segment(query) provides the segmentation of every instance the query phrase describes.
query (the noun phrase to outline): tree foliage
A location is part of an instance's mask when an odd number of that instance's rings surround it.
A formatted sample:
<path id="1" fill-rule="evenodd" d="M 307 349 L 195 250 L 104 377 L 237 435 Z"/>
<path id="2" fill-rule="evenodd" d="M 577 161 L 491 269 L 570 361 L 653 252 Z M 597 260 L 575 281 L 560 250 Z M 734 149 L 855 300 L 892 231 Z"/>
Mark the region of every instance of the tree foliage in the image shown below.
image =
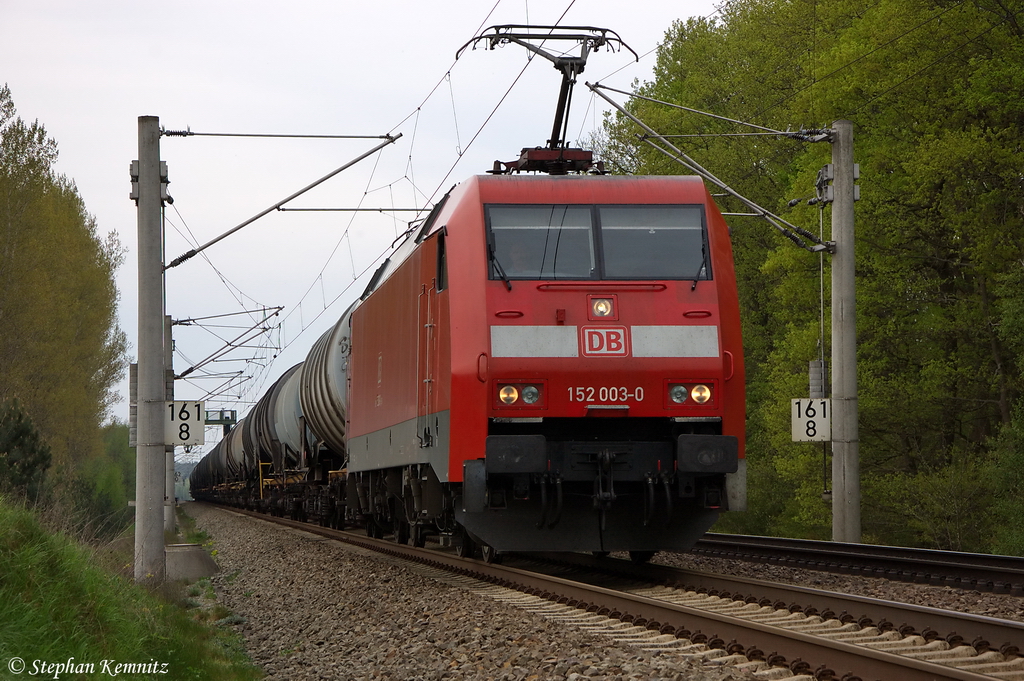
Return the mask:
<path id="1" fill-rule="evenodd" d="M 129 429 L 127 424 L 116 422 L 104 426 L 101 433 L 103 444 L 102 452 L 80 463 L 75 480 L 75 500 L 88 526 L 90 536 L 107 537 L 115 534 L 134 522 L 134 512 L 128 505 L 129 500 L 135 498 L 135 471 L 136 461 L 135 450 L 129 447 Z"/>
<path id="2" fill-rule="evenodd" d="M 17 117 L 10 89 L 0 88 L 0 401 L 17 397 L 51 447 L 55 466 L 66 467 L 102 451 L 99 428 L 114 397 L 113 387 L 122 374 L 127 340 L 116 324 L 116 291 L 113 275 L 123 256 L 115 237 L 101 238 L 73 182 L 55 171 L 57 145 L 39 122 L 27 123 Z"/>
<path id="3" fill-rule="evenodd" d="M 1020 140 L 1024 138 L 1024 37 L 1017 3 L 943 0 L 731 0 L 716 18 L 676 22 L 665 35 L 653 81 L 637 86 L 641 95 L 781 130 L 828 128 L 835 119 L 853 120 L 862 199 L 856 206 L 860 442 L 865 540 L 951 548 L 992 549 L 996 530 L 1024 512 L 998 491 L 1015 488 L 1010 467 L 1023 443 L 1020 398 L 1024 351 L 1024 160 Z M 831 510 L 822 499 L 822 450 L 789 442 L 789 399 L 807 394 L 807 365 L 830 340 L 819 333 L 819 256 L 795 248 L 763 223 L 748 218 L 732 218 L 748 367 L 748 448 L 752 511 L 731 529 L 803 536 L 828 536 Z M 757 137 L 675 137 L 687 153 L 738 191 L 810 231 L 830 222 L 829 208 L 788 200 L 812 197 L 817 170 L 831 159 L 828 145 Z M 606 121 L 602 152 L 619 168 L 636 174 L 687 172 L 639 139 L 635 125 L 618 115 Z M 732 124 L 633 98 L 629 109 L 662 135 L 701 135 L 739 131 Z M 742 205 L 723 198 L 724 210 L 744 213 Z M 825 296 L 828 301 L 829 261 L 824 259 Z"/>
<path id="4" fill-rule="evenodd" d="M 34 502 L 42 491 L 45 474 L 51 463 L 50 449 L 42 439 L 30 418 L 25 413 L 16 399 L 0 404 L 0 490 L 15 492 Z"/>

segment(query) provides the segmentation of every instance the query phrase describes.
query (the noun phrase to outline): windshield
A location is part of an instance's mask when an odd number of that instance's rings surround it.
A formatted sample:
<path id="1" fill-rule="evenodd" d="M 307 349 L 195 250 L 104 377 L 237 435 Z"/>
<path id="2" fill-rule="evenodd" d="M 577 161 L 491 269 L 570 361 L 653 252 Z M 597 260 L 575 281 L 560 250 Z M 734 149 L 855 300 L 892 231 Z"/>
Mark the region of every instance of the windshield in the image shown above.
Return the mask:
<path id="1" fill-rule="evenodd" d="M 589 206 L 545 205 L 518 206 L 491 206 L 489 212 L 493 254 L 509 279 L 590 279 L 595 266 L 591 210 Z M 492 264 L 492 278 L 495 268 Z"/>
<path id="2" fill-rule="evenodd" d="M 683 280 L 711 279 L 710 262 L 707 252 L 702 205 L 630 205 L 626 206 L 590 205 L 490 205 L 486 207 L 492 279 L 532 279 L 650 279 Z"/>

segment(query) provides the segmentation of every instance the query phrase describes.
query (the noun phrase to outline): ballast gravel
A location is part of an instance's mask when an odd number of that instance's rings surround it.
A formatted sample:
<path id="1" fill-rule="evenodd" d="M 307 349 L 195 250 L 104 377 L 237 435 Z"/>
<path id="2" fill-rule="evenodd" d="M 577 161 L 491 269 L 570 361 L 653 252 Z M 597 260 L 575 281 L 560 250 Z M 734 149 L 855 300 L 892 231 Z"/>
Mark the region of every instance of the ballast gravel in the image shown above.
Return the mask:
<path id="1" fill-rule="evenodd" d="M 383 556 L 210 506 L 192 503 L 185 509 L 214 540 L 221 572 L 211 580 L 221 603 L 245 620 L 238 627 L 252 658 L 271 679 L 406 679 L 537 680 L 665 679 L 675 681 L 736 681 L 753 678 L 737 669 L 704 666 L 667 654 L 644 652 L 510 606 L 422 575 Z M 690 554 L 659 553 L 654 562 L 701 571 L 783 582 L 1024 622 L 1024 598 L 951 588 L 921 585 Z"/>
<path id="2" fill-rule="evenodd" d="M 286 681 L 343 679 L 544 681 L 550 679 L 597 681 L 608 679 L 692 681 L 738 681 L 752 678 L 737 669 L 707 667 L 672 656 L 636 650 L 421 575 L 376 554 L 203 504 L 189 503 L 185 510 L 213 539 L 221 572 L 211 579 L 220 603 L 245 620 L 238 626 L 252 660 L 266 672 L 266 679 Z"/>

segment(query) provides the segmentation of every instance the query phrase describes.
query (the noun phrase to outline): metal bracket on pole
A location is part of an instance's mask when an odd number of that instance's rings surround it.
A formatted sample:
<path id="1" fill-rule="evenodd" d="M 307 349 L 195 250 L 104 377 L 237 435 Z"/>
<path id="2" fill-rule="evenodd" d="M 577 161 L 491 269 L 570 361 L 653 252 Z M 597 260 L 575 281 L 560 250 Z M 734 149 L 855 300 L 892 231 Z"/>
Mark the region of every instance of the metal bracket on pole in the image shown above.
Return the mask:
<path id="1" fill-rule="evenodd" d="M 190 250 L 171 261 L 164 269 L 169 269 L 179 265 L 223 239 L 271 212 L 277 210 L 282 206 L 357 163 L 401 138 L 402 133 L 393 136 L 388 135 L 386 141 L 382 143 L 289 196 L 203 245 Z"/>

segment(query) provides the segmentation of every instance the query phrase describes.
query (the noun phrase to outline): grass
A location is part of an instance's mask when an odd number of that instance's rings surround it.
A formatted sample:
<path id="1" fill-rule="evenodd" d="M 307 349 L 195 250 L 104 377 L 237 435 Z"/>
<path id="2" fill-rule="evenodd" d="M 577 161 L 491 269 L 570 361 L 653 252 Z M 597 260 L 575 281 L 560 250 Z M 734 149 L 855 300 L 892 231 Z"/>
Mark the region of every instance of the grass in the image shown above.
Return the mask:
<path id="1" fill-rule="evenodd" d="M 151 678 L 240 681 L 262 678 L 262 674 L 246 657 L 238 634 L 210 623 L 235 624 L 241 620 L 222 607 L 186 609 L 184 597 L 177 603 L 145 590 L 122 575 L 101 567 L 94 552 L 63 536 L 46 531 L 31 512 L 6 504 L 0 497 L 0 668 L 5 674 L 8 660 L 16 656 L 26 661 L 30 673 L 34 660 L 62 662 L 74 657 L 77 663 L 100 663 L 103 659 L 126 663 L 167 662 L 166 673 Z M 213 591 L 208 583 L 199 589 L 203 596 Z M 110 558 L 110 564 L 124 563 Z"/>
<path id="2" fill-rule="evenodd" d="M 208 551 L 214 542 L 209 534 L 203 530 L 197 528 L 195 521 L 193 518 L 185 513 L 183 508 L 179 505 L 176 510 L 178 533 L 182 536 L 185 543 L 193 543 L 203 545 Z"/>

